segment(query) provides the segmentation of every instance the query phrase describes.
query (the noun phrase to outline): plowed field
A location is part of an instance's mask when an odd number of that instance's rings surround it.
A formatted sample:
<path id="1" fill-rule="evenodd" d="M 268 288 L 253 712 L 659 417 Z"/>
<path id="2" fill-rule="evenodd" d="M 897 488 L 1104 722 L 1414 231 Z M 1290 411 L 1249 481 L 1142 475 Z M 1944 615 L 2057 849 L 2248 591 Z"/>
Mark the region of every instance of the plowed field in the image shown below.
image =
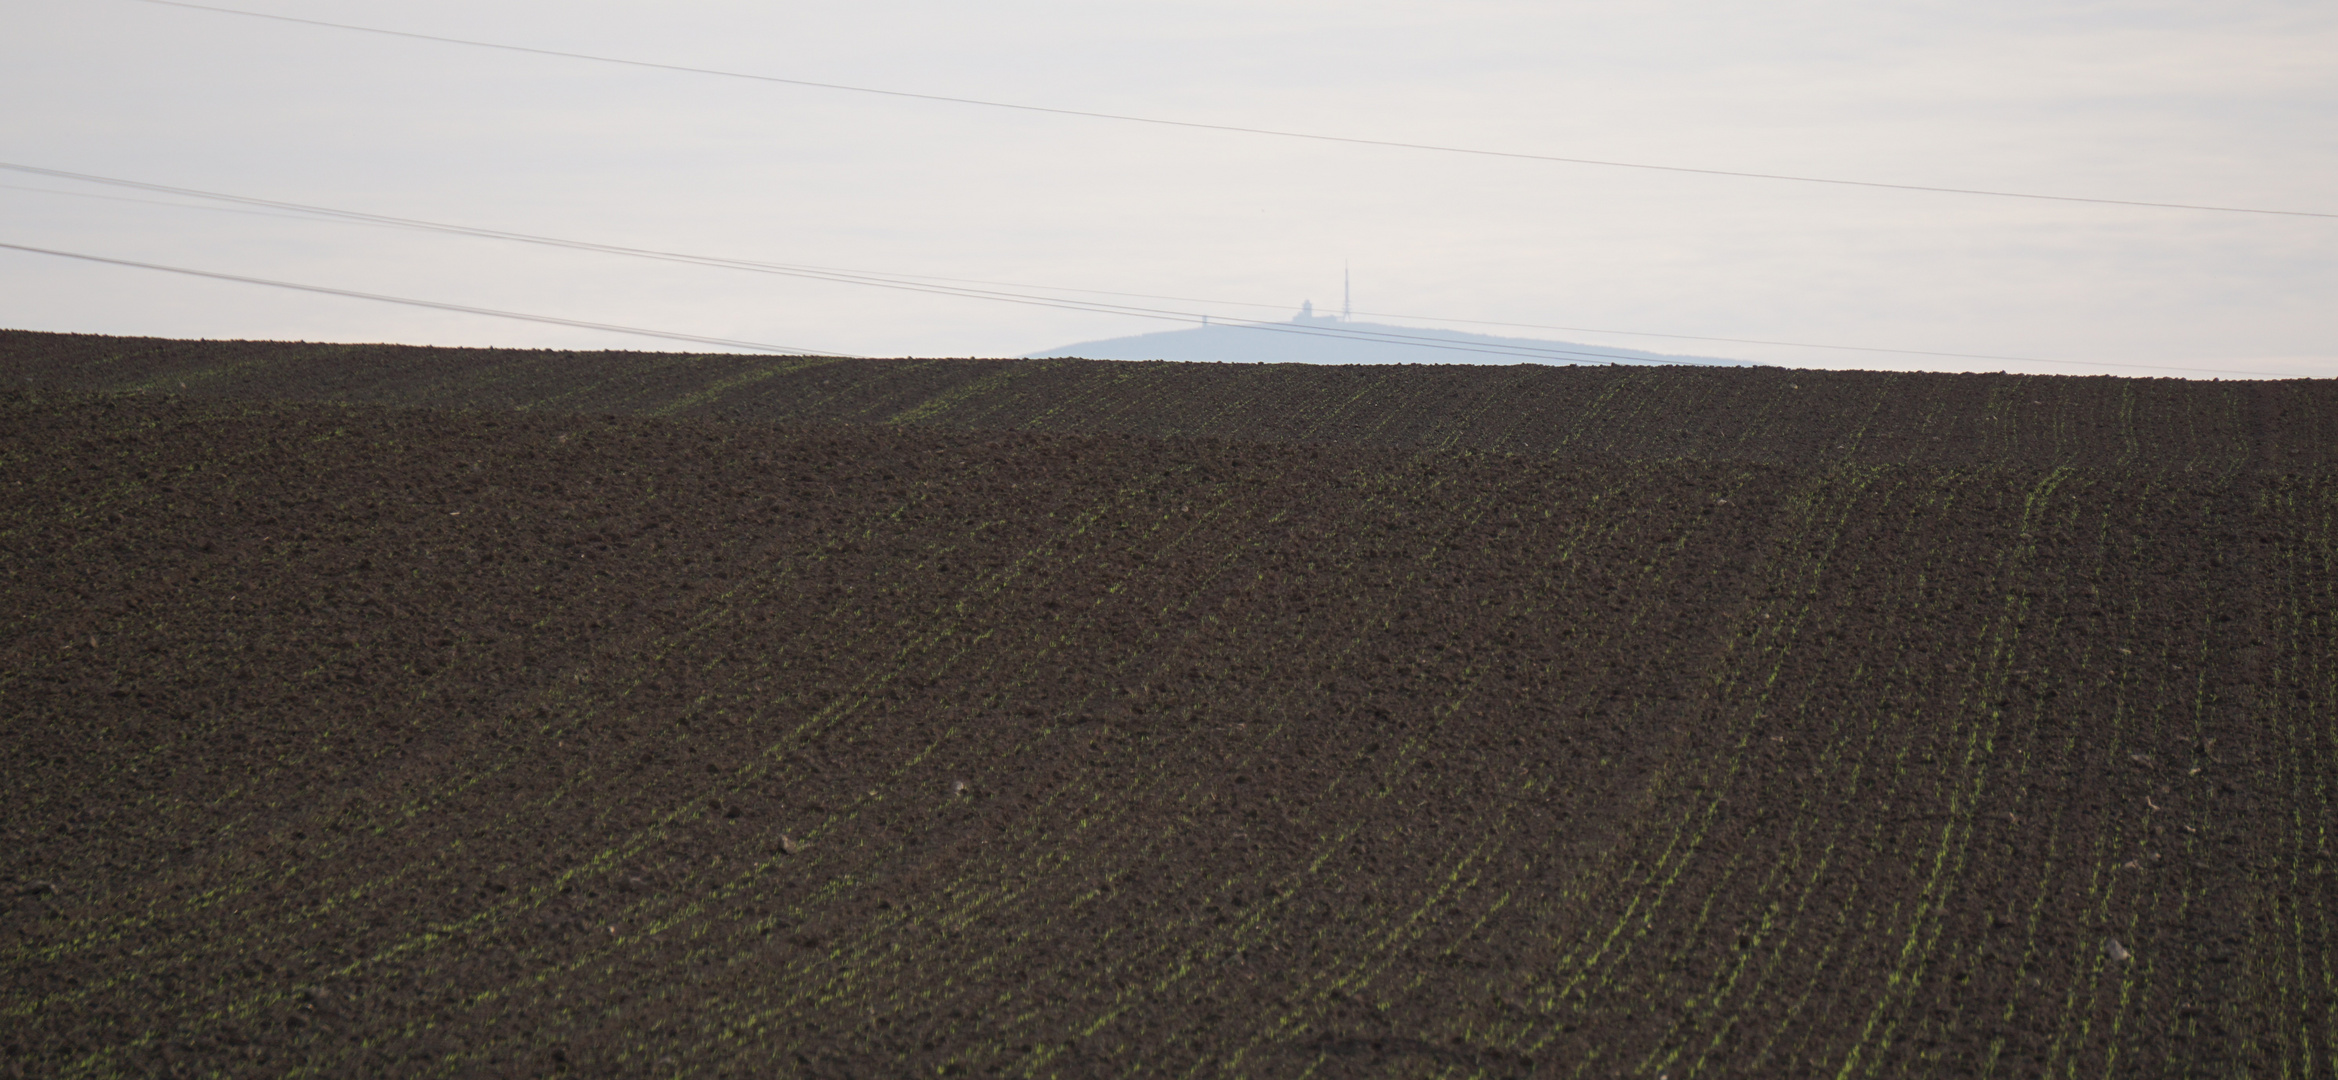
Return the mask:
<path id="1" fill-rule="evenodd" d="M 2330 1075 L 2338 1066 L 2330 832 L 2338 823 L 2338 399 L 2330 385 L 1654 369 L 1229 367 L 1053 361 L 833 361 L 143 341 L 8 333 L 0 363 L 0 1069 L 23 1075 L 1587 1076 Z"/>
<path id="2" fill-rule="evenodd" d="M 1766 368 L 1128 363 L 1079 360 L 883 360 L 468 349 L 260 342 L 195 342 L 0 331 L 0 377 L 29 389 L 188 394 L 242 400 L 292 399 L 448 409 L 631 415 L 794 424 L 823 423 L 1128 435 L 1395 448 L 1779 462 L 1800 468 L 1826 463 L 2073 465 L 2217 469 L 2338 465 L 2338 380 L 2202 383 L 2177 380 L 1806 371 Z"/>

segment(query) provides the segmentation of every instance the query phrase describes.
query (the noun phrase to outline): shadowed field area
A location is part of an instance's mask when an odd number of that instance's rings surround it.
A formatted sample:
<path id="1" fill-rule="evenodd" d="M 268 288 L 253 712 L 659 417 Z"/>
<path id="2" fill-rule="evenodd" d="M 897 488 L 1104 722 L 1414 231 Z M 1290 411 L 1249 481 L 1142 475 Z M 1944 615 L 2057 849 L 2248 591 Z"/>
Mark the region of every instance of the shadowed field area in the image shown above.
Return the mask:
<path id="1" fill-rule="evenodd" d="M 0 883 L 0 1067 L 20 1074 L 1742 1076 L 2327 1075 L 2338 1063 L 2329 839 L 2338 737 L 2338 488 L 2330 385 L 1664 369 L 1225 367 L 1062 361 L 852 361 L 147 341 L 0 334 Z"/>

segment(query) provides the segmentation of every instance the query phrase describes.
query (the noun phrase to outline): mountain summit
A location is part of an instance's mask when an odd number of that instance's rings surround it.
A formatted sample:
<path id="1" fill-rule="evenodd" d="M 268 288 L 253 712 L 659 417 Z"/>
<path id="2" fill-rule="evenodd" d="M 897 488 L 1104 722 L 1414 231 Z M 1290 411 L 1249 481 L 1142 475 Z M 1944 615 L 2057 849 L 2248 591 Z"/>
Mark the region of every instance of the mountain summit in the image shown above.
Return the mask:
<path id="1" fill-rule="evenodd" d="M 1748 361 L 1698 356 L 1667 355 L 1625 348 L 1353 321 L 1334 315 L 1316 315 L 1310 302 L 1289 322 L 1206 323 L 1198 327 L 1077 343 L 1027 355 L 1036 358 L 1356 364 L 1402 363 L 1659 364 L 1751 366 Z"/>

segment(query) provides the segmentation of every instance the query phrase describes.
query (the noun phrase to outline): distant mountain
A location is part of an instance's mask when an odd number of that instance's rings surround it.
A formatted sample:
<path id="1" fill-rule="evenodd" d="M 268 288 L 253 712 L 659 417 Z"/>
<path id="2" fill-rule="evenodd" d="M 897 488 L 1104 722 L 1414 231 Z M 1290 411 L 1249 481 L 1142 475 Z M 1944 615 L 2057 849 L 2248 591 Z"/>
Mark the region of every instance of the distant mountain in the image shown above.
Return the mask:
<path id="1" fill-rule="evenodd" d="M 1478 334 L 1449 330 L 1347 321 L 1334 316 L 1315 315 L 1308 307 L 1288 323 L 1208 324 L 1199 327 L 1078 343 L 1031 354 L 1030 358 L 1314 363 L 1318 364 L 1455 363 L 1510 364 L 1682 364 L 1716 366 L 1754 366 L 1748 361 L 1710 357 L 1669 355 L 1616 347 Z"/>

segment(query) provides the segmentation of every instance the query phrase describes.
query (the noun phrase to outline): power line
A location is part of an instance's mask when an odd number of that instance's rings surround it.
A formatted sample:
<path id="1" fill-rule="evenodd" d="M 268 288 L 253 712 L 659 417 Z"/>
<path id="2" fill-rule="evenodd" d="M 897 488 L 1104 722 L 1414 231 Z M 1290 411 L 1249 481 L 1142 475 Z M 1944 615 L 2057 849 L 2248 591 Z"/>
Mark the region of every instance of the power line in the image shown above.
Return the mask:
<path id="1" fill-rule="evenodd" d="M 841 84 L 582 53 L 395 30 L 192 3 L 181 0 L 137 0 L 145 3 L 434 42 L 699 75 L 742 79 L 793 86 L 1094 119 L 1345 144 L 1615 168 L 1931 193 L 2182 210 L 2338 219 L 2338 213 L 2193 204 L 2075 196 L 1779 174 L 1572 157 L 1250 127 L 1043 106 Z"/>
<path id="2" fill-rule="evenodd" d="M 792 355 L 857 358 L 849 354 L 563 318 L 275 280 L 2 242 L 0 248 L 133 268 L 409 306 L 607 332 Z M 2287 378 L 2287 373 L 2262 372 L 2174 366 L 2038 360 L 2030 362 L 2095 367 L 2114 367 Z M 1244 328 L 1316 336 L 1337 336 L 1330 327 L 1314 328 L 1285 324 L 1243 322 Z M 1534 359 L 1534 354 L 1497 348 L 1483 348 L 1419 339 L 1426 347 Z M 1367 340 L 1402 336 L 1360 333 L 1355 336 Z M 1600 354 L 1583 353 L 1579 356 L 1596 359 Z"/>
<path id="3" fill-rule="evenodd" d="M 1756 340 L 1653 332 L 1591 328 L 1379 312 L 1361 312 L 1367 316 L 1458 324 L 1527 328 L 1721 342 L 1801 346 L 1811 348 L 1992 360 L 2026 361 L 2030 358 L 1989 354 L 1969 354 Z M 795 264 L 803 270 L 875 275 L 905 280 L 982 285 L 1070 293 L 1273 310 L 1287 309 L 1287 304 L 1229 300 L 936 275 L 869 271 L 841 267 Z M 298 221 L 315 221 L 320 215 L 349 223 L 388 228 L 403 226 L 342 216 L 353 212 L 306 206 L 296 212 L 212 206 L 0 183 L 0 189 L 213 212 L 246 214 Z M 222 201 L 255 201 L 244 197 L 1 162 L 0 168 L 87 182 L 131 187 Z M 300 206 L 269 201 L 270 206 Z"/>
<path id="4" fill-rule="evenodd" d="M 695 265 L 939 295 L 1197 324 L 1205 318 L 1200 313 L 933 284 L 874 274 L 638 248 L 344 210 L 82 174 L 2 162 L 1 169 L 305 213 L 354 222 L 391 225 L 482 238 Z M 1250 329 L 1359 341 L 1391 343 L 1532 360 L 1696 364 L 1695 360 L 1615 354 L 1592 349 L 1485 343 L 1461 343 L 1430 336 L 1327 326 L 1309 327 L 1236 318 L 1230 322 Z"/>
<path id="5" fill-rule="evenodd" d="M 2146 365 L 2117 365 L 1998 354 L 1983 354 L 1789 341 L 1461 318 L 1403 313 L 1366 311 L 1352 313 L 1360 316 L 1470 325 L 1643 337 L 1734 344 L 1745 344 L 1911 356 L 2028 363 L 2150 367 Z M 1204 304 L 1265 309 L 1284 309 L 1286 304 L 1190 297 L 995 280 L 890 272 L 884 276 L 908 280 L 950 282 Z M 215 212 L 240 213 L 311 222 L 317 218 L 311 213 L 284 213 L 102 195 L 0 183 L 0 189 Z M 43 173 L 102 183 L 134 183 L 43 169 Z M 807 269 L 848 273 L 878 273 L 836 267 L 806 266 Z M 384 223 L 348 219 L 348 223 L 395 228 Z M 2164 370 L 2209 371 L 2221 369 L 2164 368 Z M 0 168 L 27 169 L 31 167 L 0 163 Z M 202 194 L 205 198 L 226 199 L 233 196 Z M 194 195 L 192 189 L 165 189 Z"/>
<path id="6" fill-rule="evenodd" d="M 427 308 L 682 341 L 796 355 L 853 355 L 778 345 L 536 315 L 443 302 L 391 296 L 136 261 L 0 242 L 1 248 L 187 275 Z M 1408 341 L 1428 348 L 1504 356 L 1532 360 L 1591 360 L 1600 362 L 1693 363 L 1689 361 L 1661 360 L 1542 348 L 1464 345 L 1430 338 L 1357 331 L 1344 332 L 1332 327 L 1314 328 L 1242 321 L 1246 328 L 1305 335 L 1373 341 Z M 1003 300 L 1086 311 L 1100 311 L 1106 309 L 1001 296 Z M 954 292 L 881 283 L 847 282 L 966 296 L 964 291 Z M 1194 322 L 1202 317 L 1160 312 L 1142 316 Z M 791 275 L 841 281 L 848 279 L 807 274 Z M 585 250 L 605 250 L 591 245 L 576 245 Z M 1118 313 L 1138 314 L 1134 309 Z M 681 257 L 671 261 L 694 261 Z"/>
<path id="7" fill-rule="evenodd" d="M 100 263 L 199 277 L 402 305 L 646 337 L 791 355 L 847 357 L 843 354 L 756 342 L 712 337 L 523 313 L 436 301 L 385 295 L 100 256 L 10 243 L 0 242 L 0 248 Z"/>
<path id="8" fill-rule="evenodd" d="M 0 184 L 0 190 L 16 191 L 172 208 L 247 215 L 313 223 L 317 220 L 315 215 L 233 207 L 207 206 L 200 204 L 98 194 L 93 192 L 79 192 L 11 184 Z M 373 224 L 354 221 L 350 224 Z M 393 226 L 382 225 L 376 227 L 389 228 Z"/>
<path id="9" fill-rule="evenodd" d="M 959 282 L 1251 307 L 1272 305 L 1030 285 L 914 275 L 889 275 L 827 267 L 762 262 L 642 249 L 382 215 L 0 162 L 0 169 L 299 213 L 354 223 L 400 227 L 671 262 L 941 295 L 1208 325 L 1210 317 L 1199 313 L 926 284 L 930 282 Z M 1230 323 L 1241 328 L 1427 347 L 1535 360 L 1693 364 L 1697 361 L 1531 346 L 1473 346 L 1430 337 L 1353 329 L 1236 319 Z M 1988 354 L 1968 354 L 1582 328 L 1366 313 L 1388 317 L 1609 333 L 1808 348 L 1889 353 L 2077 367 L 2287 377 L 2281 373 L 2242 371 L 2186 366 L 2067 360 Z"/>

